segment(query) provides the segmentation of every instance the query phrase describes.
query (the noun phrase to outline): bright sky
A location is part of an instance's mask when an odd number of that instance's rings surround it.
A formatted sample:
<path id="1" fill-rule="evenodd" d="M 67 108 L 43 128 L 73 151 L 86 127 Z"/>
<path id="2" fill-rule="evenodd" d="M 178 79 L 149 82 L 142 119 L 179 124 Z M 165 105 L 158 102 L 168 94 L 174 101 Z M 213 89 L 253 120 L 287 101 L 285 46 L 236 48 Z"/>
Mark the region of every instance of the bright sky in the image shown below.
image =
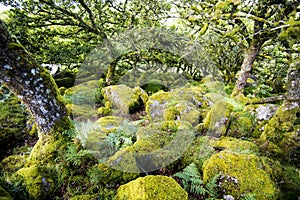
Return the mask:
<path id="1" fill-rule="evenodd" d="M 0 13 L 6 10 L 7 10 L 11 8 L 5 6 L 1 4 L 0 5 Z"/>

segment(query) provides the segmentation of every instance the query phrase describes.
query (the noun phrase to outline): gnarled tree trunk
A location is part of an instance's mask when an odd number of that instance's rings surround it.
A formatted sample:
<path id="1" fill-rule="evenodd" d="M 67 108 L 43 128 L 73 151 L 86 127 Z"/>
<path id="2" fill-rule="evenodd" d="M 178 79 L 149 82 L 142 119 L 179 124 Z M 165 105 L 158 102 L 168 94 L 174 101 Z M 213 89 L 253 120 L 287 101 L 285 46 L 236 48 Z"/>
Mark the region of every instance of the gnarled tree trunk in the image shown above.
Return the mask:
<path id="1" fill-rule="evenodd" d="M 248 50 L 245 53 L 244 59 L 241 68 L 237 82 L 231 96 L 233 97 L 243 93 L 245 88 L 246 82 L 252 69 L 253 64 L 264 42 L 263 40 L 259 40 L 253 39 Z"/>
<path id="2" fill-rule="evenodd" d="M 62 123 L 61 122 L 65 123 L 68 127 L 67 112 L 66 108 L 62 102 L 56 85 L 53 79 L 45 69 L 39 66 L 23 47 L 10 35 L 4 23 L 0 20 L 0 81 L 10 89 L 27 107 L 33 116 L 39 129 L 40 134 L 49 134 L 59 127 L 55 126 Z"/>

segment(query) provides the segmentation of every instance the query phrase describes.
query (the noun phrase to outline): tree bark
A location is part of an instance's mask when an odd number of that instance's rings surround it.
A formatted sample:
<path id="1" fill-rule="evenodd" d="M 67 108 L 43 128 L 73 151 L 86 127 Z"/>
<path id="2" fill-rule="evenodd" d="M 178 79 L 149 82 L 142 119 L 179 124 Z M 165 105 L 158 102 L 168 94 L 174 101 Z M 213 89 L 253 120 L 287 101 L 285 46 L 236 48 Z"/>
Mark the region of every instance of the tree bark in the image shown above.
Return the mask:
<path id="1" fill-rule="evenodd" d="M 246 82 L 252 69 L 253 64 L 264 42 L 262 39 L 261 41 L 259 40 L 253 39 L 248 50 L 245 53 L 244 59 L 242 64 L 240 73 L 234 89 L 231 96 L 233 97 L 238 96 L 238 95 L 243 93 L 245 88 Z"/>
<path id="2" fill-rule="evenodd" d="M 25 49 L 12 37 L 8 31 L 4 22 L 0 20 L 0 81 L 10 89 L 27 107 L 34 118 L 38 127 L 40 134 L 49 134 L 56 129 L 61 129 L 64 125 L 69 127 L 69 122 L 66 108 L 63 103 L 54 80 L 46 70 L 38 65 Z"/>

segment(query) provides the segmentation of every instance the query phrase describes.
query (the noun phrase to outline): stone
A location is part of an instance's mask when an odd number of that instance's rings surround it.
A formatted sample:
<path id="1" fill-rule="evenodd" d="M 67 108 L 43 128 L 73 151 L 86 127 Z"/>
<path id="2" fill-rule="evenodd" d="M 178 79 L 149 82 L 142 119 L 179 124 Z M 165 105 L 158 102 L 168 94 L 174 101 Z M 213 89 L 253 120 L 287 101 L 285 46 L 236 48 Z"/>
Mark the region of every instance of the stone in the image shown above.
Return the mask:
<path id="1" fill-rule="evenodd" d="M 187 192 L 173 179 L 169 177 L 158 175 L 156 176 L 151 175 L 139 178 L 126 184 L 119 187 L 116 195 L 115 200 L 147 200 L 151 199 L 168 200 L 172 199 L 173 200 L 187 200 L 188 196 Z"/>

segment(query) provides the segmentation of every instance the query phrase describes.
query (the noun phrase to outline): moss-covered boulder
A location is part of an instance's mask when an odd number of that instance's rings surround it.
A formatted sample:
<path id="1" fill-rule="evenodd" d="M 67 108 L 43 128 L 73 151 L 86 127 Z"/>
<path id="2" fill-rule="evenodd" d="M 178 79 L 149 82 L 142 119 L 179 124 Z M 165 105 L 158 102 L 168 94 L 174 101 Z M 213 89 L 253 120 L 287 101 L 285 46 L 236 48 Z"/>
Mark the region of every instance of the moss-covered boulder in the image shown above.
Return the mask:
<path id="1" fill-rule="evenodd" d="M 188 196 L 187 192 L 173 179 L 169 177 L 163 176 L 154 176 L 150 175 L 145 177 L 139 178 L 126 184 L 119 187 L 117 191 L 117 196 L 116 194 L 115 200 L 147 200 L 151 199 L 156 200 L 187 200 Z"/>
<path id="2" fill-rule="evenodd" d="M 224 150 L 224 149 L 239 153 L 258 153 L 259 151 L 257 145 L 252 142 L 235 138 L 231 137 L 221 137 L 220 139 L 216 140 L 215 141 L 213 145 L 214 148 L 216 149 L 220 149 Z"/>
<path id="3" fill-rule="evenodd" d="M 105 101 L 106 101 L 110 102 L 111 108 L 112 109 L 114 110 L 113 114 L 122 116 L 131 113 L 133 113 L 141 108 L 148 99 L 148 96 L 146 92 L 141 89 L 141 88 L 137 87 L 133 89 L 125 85 L 112 85 L 114 86 L 109 86 L 102 89 L 102 93 Z"/>
<path id="4" fill-rule="evenodd" d="M 237 199 L 248 193 L 254 193 L 257 200 L 258 199 L 270 200 L 278 198 L 279 190 L 274 180 L 279 177 L 281 173 L 281 168 L 280 164 L 269 159 L 268 158 L 260 157 L 254 154 L 243 154 L 235 153 L 231 151 L 226 150 L 214 155 L 208 160 L 204 163 L 203 168 L 203 177 L 204 181 L 208 181 L 209 179 L 213 177 L 217 174 L 221 174 L 220 180 L 219 184 L 221 188 L 225 195 L 230 195 Z"/>
<path id="5" fill-rule="evenodd" d="M 55 185 L 53 178 L 52 179 L 51 174 L 47 168 L 39 166 L 34 165 L 29 167 L 20 169 L 17 173 L 18 175 L 22 176 L 25 182 L 26 188 L 31 198 L 39 200 L 40 199 L 47 199 L 47 196 L 53 192 Z"/>
<path id="6" fill-rule="evenodd" d="M 124 171 L 129 172 L 141 173 L 155 170 L 160 168 L 166 166 L 179 158 L 187 149 L 191 143 L 194 137 L 191 124 L 187 122 L 181 121 L 165 121 L 158 123 L 152 123 L 145 127 L 141 127 L 136 133 L 137 140 L 134 144 L 123 149 L 117 152 L 112 156 L 108 160 L 106 164 L 111 167 Z"/>
<path id="7" fill-rule="evenodd" d="M 13 199 L 7 191 L 5 190 L 0 186 L 0 200 L 13 200 Z"/>
<path id="8" fill-rule="evenodd" d="M 220 137 L 225 135 L 230 121 L 230 115 L 233 109 L 233 105 L 222 100 L 216 102 L 208 113 L 206 117 L 203 122 L 204 128 L 208 130 L 208 135 L 216 137 Z"/>
<path id="9" fill-rule="evenodd" d="M 283 156 L 291 154 L 294 151 L 300 146 L 300 103 L 298 102 L 286 102 L 281 106 L 279 107 L 274 116 L 270 119 L 268 123 L 264 128 L 264 130 L 260 137 L 261 143 L 265 140 L 265 143 L 272 143 L 277 146 L 283 150 Z M 268 148 L 266 150 L 276 153 L 272 149 Z"/>
<path id="10" fill-rule="evenodd" d="M 237 138 L 247 138 L 252 137 L 252 133 L 255 127 L 256 122 L 255 117 L 254 115 L 253 115 L 249 112 L 245 110 L 240 112 L 235 112 L 231 113 L 230 122 L 230 124 L 227 131 L 227 136 L 231 136 Z"/>
<path id="11" fill-rule="evenodd" d="M 186 87 L 179 89 L 175 89 L 168 92 L 160 91 L 150 96 L 148 101 L 146 105 L 146 109 L 147 115 L 150 120 L 154 122 L 165 120 L 180 120 L 187 121 L 194 125 L 196 125 L 202 121 L 206 114 L 208 109 L 212 105 L 208 98 L 204 94 L 201 87 L 192 86 L 190 87 Z"/>

